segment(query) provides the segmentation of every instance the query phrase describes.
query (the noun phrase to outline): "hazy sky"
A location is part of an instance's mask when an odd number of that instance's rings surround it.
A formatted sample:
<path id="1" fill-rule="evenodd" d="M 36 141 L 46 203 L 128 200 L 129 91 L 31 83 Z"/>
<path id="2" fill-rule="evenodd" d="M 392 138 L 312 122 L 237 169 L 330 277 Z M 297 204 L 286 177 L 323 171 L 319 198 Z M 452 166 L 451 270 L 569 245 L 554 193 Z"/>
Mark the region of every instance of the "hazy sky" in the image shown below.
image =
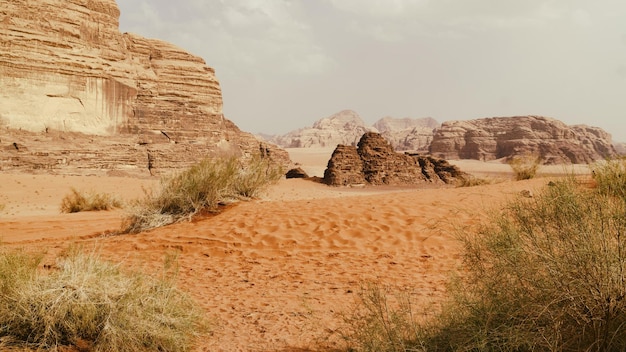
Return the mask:
<path id="1" fill-rule="evenodd" d="M 439 121 L 533 114 L 554 117 L 568 124 L 585 124 L 602 127 L 613 134 L 614 140 L 626 142 L 626 1 L 621 0 L 179 0 L 117 0 L 121 13 L 121 30 L 171 42 L 203 58 L 215 70 L 222 87 L 225 115 L 244 130 L 251 132 L 284 133 L 297 128 L 311 126 L 314 121 L 344 109 L 353 109 L 369 124 L 382 117 L 432 117 Z"/>

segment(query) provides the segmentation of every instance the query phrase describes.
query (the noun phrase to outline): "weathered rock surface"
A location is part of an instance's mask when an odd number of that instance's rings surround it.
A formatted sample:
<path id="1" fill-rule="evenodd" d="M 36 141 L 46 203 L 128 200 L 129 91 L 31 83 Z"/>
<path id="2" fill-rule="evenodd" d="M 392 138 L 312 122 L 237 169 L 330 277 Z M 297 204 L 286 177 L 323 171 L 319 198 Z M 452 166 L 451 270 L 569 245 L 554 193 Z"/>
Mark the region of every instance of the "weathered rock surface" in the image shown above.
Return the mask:
<path id="1" fill-rule="evenodd" d="M 341 186 L 364 184 L 379 185 L 416 185 L 428 182 L 443 183 L 452 183 L 459 177 L 463 177 L 463 173 L 456 167 L 449 164 L 444 160 L 412 154 L 403 154 L 395 152 L 390 144 L 379 133 L 367 132 L 359 139 L 358 147 L 342 145 L 338 145 L 330 159 L 324 174 L 324 182 L 330 185 Z"/>
<path id="2" fill-rule="evenodd" d="M 615 155 L 615 150 L 611 144 L 611 135 L 599 128 L 580 125 L 574 126 L 568 126 L 556 119 L 538 116 L 516 116 L 487 118 L 465 121 L 454 121 L 444 122 L 440 128 L 436 130 L 428 152 L 434 156 L 447 159 L 473 159 L 486 161 L 526 154 L 535 154 L 541 157 L 546 164 L 572 163 L 589 163 L 597 160 Z"/>
<path id="3" fill-rule="evenodd" d="M 242 132 L 222 115 L 222 98 L 220 86 L 213 69 L 207 66 L 203 60 L 165 42 L 119 32 L 119 9 L 114 0 L 13 0 L 3 2 L 0 12 L 0 136 L 3 148 L 18 141 L 29 148 L 30 153 L 47 153 L 51 159 L 37 158 L 35 154 L 2 155 L 2 169 L 26 169 L 36 164 L 45 168 L 80 167 L 99 164 L 98 158 L 108 157 L 106 148 L 113 148 L 123 168 L 143 168 L 148 154 L 152 155 L 152 164 L 156 171 L 162 164 L 175 168 L 206 155 L 258 153 L 260 149 L 271 150 L 276 158 L 288 160 L 287 153 L 270 145 L 263 145 L 251 134 Z M 70 164 L 60 162 L 55 152 L 43 151 L 47 148 L 62 150 L 76 156 Z M 73 138 L 91 140 L 93 145 L 69 144 Z M 40 144 L 44 141 L 58 143 L 52 148 Z M 107 167 L 116 168 L 116 163 L 103 162 Z M 21 130 L 17 135 L 10 134 L 14 130 Z M 53 132 L 54 137 L 45 134 Z"/>
<path id="4" fill-rule="evenodd" d="M 380 131 L 383 137 L 390 142 L 394 149 L 398 151 L 418 151 L 423 152 L 427 151 L 429 146 L 432 141 L 435 129 L 441 125 L 434 119 L 429 117 L 425 118 L 399 118 L 385 117 L 374 123 L 373 127 Z"/>
<path id="5" fill-rule="evenodd" d="M 351 110 L 344 110 L 328 117 L 320 119 L 314 123 L 312 127 L 299 129 L 280 136 L 275 136 L 269 141 L 286 148 L 334 147 L 339 144 L 352 145 L 356 145 L 360 137 L 366 132 L 374 130 L 372 127 L 368 127 L 357 113 Z"/>

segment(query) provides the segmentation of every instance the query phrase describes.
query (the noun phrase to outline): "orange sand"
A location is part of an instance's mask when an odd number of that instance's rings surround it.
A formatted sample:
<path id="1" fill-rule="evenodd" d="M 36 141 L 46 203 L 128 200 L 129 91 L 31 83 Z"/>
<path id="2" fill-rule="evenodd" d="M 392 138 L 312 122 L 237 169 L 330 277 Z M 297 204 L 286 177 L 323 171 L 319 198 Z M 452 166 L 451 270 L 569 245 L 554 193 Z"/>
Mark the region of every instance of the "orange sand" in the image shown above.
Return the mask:
<path id="1" fill-rule="evenodd" d="M 494 209 L 524 189 L 536 191 L 548 182 L 547 178 L 518 182 L 511 181 L 508 166 L 499 163 L 457 162 L 464 170 L 505 180 L 491 185 L 468 188 L 335 188 L 304 180 L 282 180 L 267 190 L 261 199 L 240 203 L 216 216 L 189 223 L 182 223 L 135 235 L 107 236 L 108 231 L 118 229 L 123 211 L 70 214 L 60 214 L 58 210 L 61 199 L 72 188 L 113 193 L 126 200 L 142 196 L 142 187 L 153 187 L 158 180 L 115 177 L 85 177 L 9 174 L 0 174 L 0 235 L 0 240 L 5 246 L 47 251 L 49 261 L 71 244 L 78 243 L 87 248 L 98 247 L 104 257 L 150 273 L 159 272 L 166 254 L 179 253 L 180 274 L 179 285 L 201 303 L 214 326 L 213 335 L 200 342 L 200 351 L 303 351 L 337 346 L 341 340 L 337 331 L 342 325 L 341 313 L 350 312 L 360 287 L 369 281 L 409 290 L 420 311 L 427 311 L 445 295 L 444 287 L 449 276 L 460 264 L 460 246 L 453 236 L 454 229 L 477 224 L 489 209 Z M 289 154 L 311 174 L 320 176 L 331 153 L 292 149 Z M 586 169 L 578 167 L 575 171 L 584 173 Z"/>

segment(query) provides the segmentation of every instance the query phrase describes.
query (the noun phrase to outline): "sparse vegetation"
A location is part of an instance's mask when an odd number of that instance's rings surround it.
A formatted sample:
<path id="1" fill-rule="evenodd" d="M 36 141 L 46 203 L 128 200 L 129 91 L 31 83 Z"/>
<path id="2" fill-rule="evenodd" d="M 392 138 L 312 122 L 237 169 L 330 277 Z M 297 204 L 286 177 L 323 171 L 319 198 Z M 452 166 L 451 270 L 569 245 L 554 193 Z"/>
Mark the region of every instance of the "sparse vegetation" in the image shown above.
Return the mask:
<path id="1" fill-rule="evenodd" d="M 139 232 L 177 222 L 186 219 L 190 219 L 198 213 L 218 211 L 219 205 L 234 200 L 256 196 L 264 187 L 278 180 L 282 175 L 281 167 L 274 164 L 270 161 L 259 157 L 245 162 L 235 158 L 205 159 L 187 170 L 169 177 L 162 179 L 160 190 L 156 192 L 147 192 L 144 198 L 135 203 L 133 208 L 124 225 L 125 231 L 132 233 Z"/>
<path id="2" fill-rule="evenodd" d="M 626 351 L 626 217 L 626 182 L 622 182 L 622 169 L 612 162 L 605 167 L 594 169 L 598 187 L 593 189 L 581 186 L 573 176 L 554 182 L 532 198 L 518 198 L 510 202 L 502 212 L 493 215 L 489 223 L 483 225 L 475 232 L 465 232 L 460 236 L 465 246 L 463 274 L 453 280 L 449 288 L 450 300 L 444 304 L 441 313 L 428 321 L 416 321 L 413 314 L 398 306 L 395 311 L 387 312 L 388 306 L 377 289 L 361 297 L 362 307 L 367 314 L 351 326 L 353 351 Z M 368 335 L 386 341 L 373 349 Z M 379 317 L 398 317 L 404 321 L 397 322 L 393 319 Z M 395 327 L 395 332 L 389 332 L 389 327 Z"/>
<path id="3" fill-rule="evenodd" d="M 344 337 L 350 351 L 372 352 L 385 351 L 392 352 L 409 351 L 415 344 L 418 328 L 410 298 L 407 294 L 394 292 L 389 288 L 385 288 L 373 283 L 369 283 L 361 288 L 359 295 L 359 301 L 352 314 L 344 317 L 344 321 L 349 327 L 349 331 Z"/>
<path id="4" fill-rule="evenodd" d="M 112 195 L 104 193 L 93 193 L 95 192 L 88 193 L 79 191 L 72 187 L 71 193 L 65 196 L 62 200 L 60 208 L 61 212 L 66 213 L 73 213 L 85 211 L 92 211 L 111 210 L 115 208 L 120 208 L 122 205 L 120 201 Z"/>
<path id="5" fill-rule="evenodd" d="M 591 167 L 593 178 L 599 191 L 604 194 L 620 197 L 626 200 L 626 158 L 620 158 L 618 159 L 608 160 L 591 165 Z"/>
<path id="6" fill-rule="evenodd" d="M 514 173 L 516 180 L 525 180 L 534 178 L 541 165 L 542 161 L 541 157 L 539 156 L 527 154 L 528 155 L 516 156 L 508 160 L 508 162 Z"/>
<path id="7" fill-rule="evenodd" d="M 39 268 L 42 257 L 21 252 L 0 252 L 0 347 L 6 348 L 10 346 L 56 351 L 63 346 L 74 346 L 78 350 L 101 351 L 189 351 L 195 339 L 208 328 L 202 319 L 201 311 L 187 295 L 175 288 L 175 270 L 165 269 L 162 277 L 157 279 L 137 273 L 126 273 L 117 265 L 103 261 L 94 253 L 84 253 L 77 249 L 71 249 L 64 257 L 59 259 L 56 267 L 46 270 Z"/>
<path id="8" fill-rule="evenodd" d="M 456 186 L 459 187 L 471 187 L 484 185 L 493 184 L 494 180 L 486 178 L 482 178 L 471 175 L 467 175 L 467 176 L 457 178 L 457 182 Z"/>

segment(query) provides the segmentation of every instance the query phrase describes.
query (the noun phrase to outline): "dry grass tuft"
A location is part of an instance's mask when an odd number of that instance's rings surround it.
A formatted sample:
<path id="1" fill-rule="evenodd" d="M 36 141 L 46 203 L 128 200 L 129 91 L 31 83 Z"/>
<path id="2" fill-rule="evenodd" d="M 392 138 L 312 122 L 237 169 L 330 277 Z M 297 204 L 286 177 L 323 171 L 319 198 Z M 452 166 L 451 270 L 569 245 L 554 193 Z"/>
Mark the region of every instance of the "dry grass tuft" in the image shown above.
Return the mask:
<path id="1" fill-rule="evenodd" d="M 351 351 L 625 351 L 626 347 L 626 185 L 623 178 L 624 164 L 622 160 L 610 162 L 593 170 L 599 187 L 592 189 L 583 186 L 572 176 L 553 182 L 532 198 L 518 198 L 512 201 L 475 232 L 463 232 L 458 236 L 464 244 L 464 275 L 451 281 L 448 291 L 451 299 L 444 304 L 440 314 L 426 322 L 417 322 L 410 310 L 399 308 L 389 310 L 387 302 L 377 289 L 360 298 L 362 310 L 351 323 Z"/>
<path id="2" fill-rule="evenodd" d="M 135 203 L 124 223 L 124 232 L 136 233 L 184 220 L 189 220 L 199 213 L 204 212 L 217 212 L 220 204 L 255 196 L 266 186 L 277 181 L 283 174 L 281 167 L 274 164 L 269 160 L 258 157 L 245 161 L 233 158 L 205 159 L 187 170 L 166 178 L 162 179 L 160 190 L 156 192 L 146 192 L 145 197 Z"/>
<path id="3" fill-rule="evenodd" d="M 81 192 L 73 188 L 72 188 L 70 193 L 63 198 L 60 208 L 61 212 L 66 213 L 73 213 L 85 211 L 92 211 L 111 210 L 115 208 L 120 208 L 122 205 L 120 201 L 111 195 L 104 193 L 89 193 Z"/>
<path id="4" fill-rule="evenodd" d="M 0 342 L 0 347 L 6 348 L 10 346 L 43 350 L 57 350 L 63 346 L 73 346 L 92 351 L 189 351 L 195 339 L 207 329 L 202 320 L 200 310 L 186 294 L 176 289 L 174 284 L 175 276 L 165 274 L 159 280 L 137 273 L 125 273 L 116 265 L 100 260 L 95 253 L 84 253 L 72 248 L 64 258 L 59 258 L 56 269 L 45 271 L 39 269 L 41 257 L 19 252 L 0 252 Z"/>
<path id="5" fill-rule="evenodd" d="M 514 173 L 516 180 L 524 180 L 531 179 L 535 177 L 542 163 L 542 160 L 540 156 L 532 155 L 523 155 L 521 156 L 516 156 L 511 158 L 508 162 Z"/>

